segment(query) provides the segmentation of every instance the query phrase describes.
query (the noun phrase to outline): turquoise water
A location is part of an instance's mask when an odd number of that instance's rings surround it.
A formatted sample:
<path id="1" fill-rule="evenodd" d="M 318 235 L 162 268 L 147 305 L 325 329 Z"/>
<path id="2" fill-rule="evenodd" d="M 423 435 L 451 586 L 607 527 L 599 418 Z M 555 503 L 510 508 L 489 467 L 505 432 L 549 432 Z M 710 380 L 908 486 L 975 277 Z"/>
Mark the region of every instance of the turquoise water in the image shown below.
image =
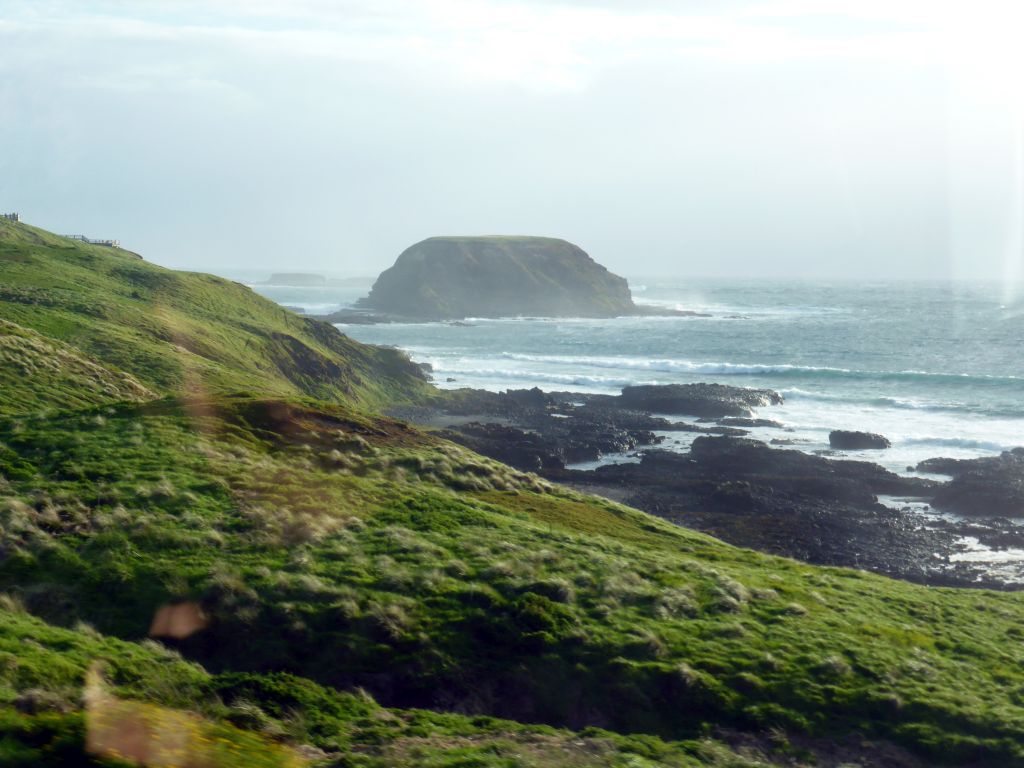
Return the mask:
<path id="1" fill-rule="evenodd" d="M 471 319 L 464 325 L 437 323 L 342 327 L 344 331 L 360 341 L 406 348 L 415 360 L 433 364 L 438 386 L 498 389 L 525 387 L 613 392 L 628 384 L 707 381 L 775 389 L 785 395 L 785 405 L 763 409 L 760 415 L 784 422 L 790 431 L 758 430 L 755 437 L 792 439 L 805 451 L 827 448 L 827 432 L 837 428 L 866 429 L 887 435 L 895 446 L 871 457 L 899 471 L 924 458 L 940 455 L 965 457 L 991 454 L 1024 443 L 1024 295 L 997 285 L 933 283 L 832 283 L 635 280 L 630 280 L 637 302 L 707 312 L 711 317 L 621 318 L 608 320 L 523 318 L 494 320 Z M 349 304 L 369 289 L 369 285 L 300 289 L 254 286 L 258 291 L 282 303 L 322 312 Z"/>

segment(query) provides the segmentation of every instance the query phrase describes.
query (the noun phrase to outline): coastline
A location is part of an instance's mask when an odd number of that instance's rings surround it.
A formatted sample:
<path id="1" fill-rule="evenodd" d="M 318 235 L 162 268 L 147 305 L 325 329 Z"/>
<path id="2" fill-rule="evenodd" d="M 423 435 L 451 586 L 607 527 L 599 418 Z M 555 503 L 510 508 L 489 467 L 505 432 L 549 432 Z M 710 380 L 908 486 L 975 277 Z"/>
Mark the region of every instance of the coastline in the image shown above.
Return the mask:
<path id="1" fill-rule="evenodd" d="M 399 409 L 392 413 L 493 458 L 551 480 L 647 511 L 677 524 L 711 534 L 730 543 L 815 564 L 852 567 L 929 585 L 1013 589 L 1024 588 L 1024 521 L 957 496 L 961 473 L 969 473 L 988 495 L 988 504 L 1016 505 L 1020 499 L 1014 486 L 1024 474 L 1024 451 L 1009 454 L 1004 465 L 987 460 L 933 461 L 897 474 L 876 463 L 879 450 L 801 452 L 788 445 L 784 425 L 760 417 L 771 414 L 774 393 L 735 387 L 698 386 L 680 391 L 700 394 L 696 401 L 684 401 L 674 416 L 655 413 L 634 397 L 624 399 L 577 392 L 450 390 L 429 407 Z M 774 442 L 751 439 L 748 425 L 777 432 Z M 656 386 L 647 391 L 655 405 L 667 407 Z M 737 415 L 737 402 L 742 402 L 747 415 Z"/>
<path id="2" fill-rule="evenodd" d="M 813 501 L 790 505 L 809 514 L 809 523 L 790 522 L 779 509 L 760 507 L 764 520 L 718 509 L 706 498 L 668 492 L 639 468 L 646 451 L 657 449 L 688 457 L 696 440 L 706 435 L 754 439 L 772 449 L 838 461 L 866 461 L 901 478 L 949 484 L 950 476 L 917 469 L 921 462 L 939 457 L 966 460 L 993 458 L 1018 445 L 1024 430 L 1024 373 L 1015 362 L 1021 307 L 1003 303 L 990 286 L 923 284 L 864 285 L 796 283 L 758 284 L 646 280 L 632 286 L 639 306 L 652 307 L 660 315 L 611 318 L 472 318 L 445 322 L 337 323 L 338 328 L 362 342 L 400 347 L 429 372 L 445 398 L 460 390 L 478 391 L 480 399 L 529 386 L 582 401 L 616 395 L 624 386 L 713 383 L 779 392 L 782 402 L 761 408 L 754 422 L 710 423 L 649 410 L 631 425 L 590 423 L 591 438 L 604 429 L 606 441 L 573 446 L 567 461 L 542 469 L 555 480 L 626 502 L 735 543 L 820 563 L 859 567 L 926 583 L 1013 588 L 1024 581 L 1024 515 L 958 517 L 954 511 L 935 509 L 924 495 L 880 492 L 852 510 Z M 458 435 L 477 450 L 513 464 L 524 447 L 551 455 L 550 441 L 564 440 L 568 413 L 550 413 L 543 420 L 488 403 L 484 408 L 462 402 L 455 412 L 404 414 L 412 421 Z M 878 432 L 892 440 L 892 447 L 878 452 L 841 452 L 828 445 L 831 430 Z M 337 296 L 335 308 L 350 306 L 355 293 L 310 291 L 308 312 L 321 315 L 329 297 Z M 764 478 L 745 479 L 722 469 L 711 484 L 748 483 L 771 488 Z M 863 532 L 874 527 L 902 543 L 888 550 Z M 828 545 L 845 528 L 846 519 L 859 519 L 844 549 Z M 761 532 L 777 517 L 786 536 L 775 542 Z M 469 436 L 465 427 L 475 422 L 503 428 Z M 296 289 L 275 297 L 302 306 L 304 294 Z"/>

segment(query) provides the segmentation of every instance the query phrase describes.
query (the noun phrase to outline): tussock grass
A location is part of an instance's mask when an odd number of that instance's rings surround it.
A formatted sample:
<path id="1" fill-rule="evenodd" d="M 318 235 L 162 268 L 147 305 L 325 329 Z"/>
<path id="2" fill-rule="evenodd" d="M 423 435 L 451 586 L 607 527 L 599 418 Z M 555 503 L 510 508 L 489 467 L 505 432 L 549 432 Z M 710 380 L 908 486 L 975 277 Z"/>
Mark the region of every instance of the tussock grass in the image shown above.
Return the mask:
<path id="1" fill-rule="evenodd" d="M 217 279 L 168 272 L 109 250 L 80 247 L 28 228 L 0 223 L 0 314 L 10 355 L 34 355 L 23 382 L 1 388 L 0 429 L 0 590 L 11 596 L 0 608 L 0 750 L 21 749 L 38 761 L 81 752 L 82 720 L 77 709 L 19 713 L 13 702 L 65 701 L 95 657 L 106 659 L 119 696 L 162 703 L 311 745 L 341 763 L 508 766 L 518 748 L 542 765 L 547 753 L 569 764 L 744 764 L 731 751 L 701 740 L 722 729 L 754 739 L 774 732 L 778 745 L 862 736 L 914 750 L 924 761 L 1024 765 L 1024 598 L 1020 595 L 924 588 L 852 571 L 816 568 L 731 547 L 613 503 L 578 495 L 363 410 L 367 405 L 417 394 L 399 355 L 364 348 Z M 139 645 L 158 607 L 178 598 L 201 601 L 211 625 L 175 648 L 223 677 Z M 335 689 L 361 686 L 394 705 L 450 707 L 482 718 L 386 710 Z M 497 713 L 550 724 L 549 730 L 486 720 Z M 570 734 L 553 726 L 599 725 L 608 731 Z M 125 371 L 147 390 L 133 403 Z M 126 389 L 112 393 L 94 385 L 104 376 Z M 590 756 L 566 748 L 571 739 L 589 745 Z M 201 385 L 202 396 L 166 396 Z M 56 369 L 39 353 L 51 344 Z M 29 386 L 48 396 L 28 398 Z"/>
<path id="2" fill-rule="evenodd" d="M 31 329 L 0 317 L 0 389 L 4 393 L 0 401 L 0 412 L 38 412 L 56 408 L 86 407 L 103 403 L 126 401 L 140 402 L 156 398 L 157 394 L 128 373 L 107 367 L 70 346 L 44 336 Z M 95 418 L 99 427 L 104 416 L 98 414 Z"/>
<path id="3" fill-rule="evenodd" d="M 144 480 L 119 490 L 120 507 L 84 503 L 79 512 L 99 509 L 126 519 L 138 536 L 155 541 L 153 527 L 177 530 L 178 521 L 188 520 L 190 529 L 230 533 L 219 556 L 238 565 L 189 580 L 230 633 L 236 623 L 259 633 L 287 632 L 290 648 L 309 648 L 287 663 L 308 674 L 329 676 L 359 667 L 397 670 L 411 686 L 417 679 L 445 681 L 446 658 L 474 671 L 474 680 L 502 684 L 487 667 L 496 653 L 518 664 L 536 654 L 556 651 L 586 681 L 583 658 L 630 659 L 630 677 L 597 666 L 594 679 L 628 681 L 634 696 L 649 696 L 672 679 L 703 703 L 699 717 L 682 709 L 674 729 L 708 716 L 734 724 L 747 719 L 809 732 L 834 726 L 838 718 L 879 724 L 871 713 L 880 707 L 906 719 L 926 701 L 935 707 L 934 688 L 950 678 L 948 663 L 909 665 L 903 652 L 924 637 L 903 607 L 910 593 L 923 603 L 952 600 L 961 593 L 931 592 L 862 575 L 821 576 L 821 571 L 732 549 L 615 506 L 561 491 L 533 493 L 529 476 L 502 469 L 500 479 L 520 485 L 515 492 L 495 490 L 490 465 L 446 445 L 435 460 L 426 444 L 417 451 L 378 439 L 373 450 L 344 454 L 352 472 L 339 473 L 323 462 L 308 464 L 308 445 L 324 436 L 306 431 L 294 445 L 239 438 L 192 455 L 195 469 L 143 456 L 134 475 Z M 825 707 L 813 690 L 841 685 L 863 709 Z M 482 485 L 468 495 L 442 475 L 450 467 L 472 466 Z M 1001 621 L 1020 615 L 1012 596 L 984 596 Z M 419 660 L 438 658 L 435 671 L 403 672 L 401 659 L 411 648 Z M 447 679 L 442 685 L 449 700 L 486 702 Z M 312 650 L 324 642 L 325 630 L 346 653 L 329 660 Z M 46 534 L 35 518 L 53 519 L 56 503 L 19 510 Z M 191 426 L 182 423 L 180 439 L 151 423 L 152 437 L 188 445 Z M 475 663 L 460 642 L 486 637 L 488 653 Z M 918 744 L 943 743 L 938 732 L 928 732 L 926 742 L 891 727 L 881 733 Z M 87 440 L 81 444 L 77 477 L 91 474 Z M 191 473 L 219 476 L 226 482 L 198 487 Z M 870 644 L 859 640 L 863 622 L 877 627 Z M 116 414 L 101 428 L 108 436 L 120 433 Z M 539 700 L 561 694 L 539 688 L 529 694 Z M 88 527 L 73 532 L 86 543 L 96 534 Z M 192 496 L 187 511 L 173 512 L 186 493 Z M 179 468 L 174 474 L 156 472 L 159 465 Z M 845 654 L 850 646 L 860 648 L 855 661 Z M 36 547 L 34 535 L 21 545 Z"/>

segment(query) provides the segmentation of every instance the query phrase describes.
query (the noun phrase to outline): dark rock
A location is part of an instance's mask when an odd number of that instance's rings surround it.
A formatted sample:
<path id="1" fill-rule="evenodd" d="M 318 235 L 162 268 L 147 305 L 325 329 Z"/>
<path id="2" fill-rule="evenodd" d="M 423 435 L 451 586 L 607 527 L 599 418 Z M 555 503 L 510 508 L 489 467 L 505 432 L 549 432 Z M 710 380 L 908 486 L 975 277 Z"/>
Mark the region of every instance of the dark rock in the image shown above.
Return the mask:
<path id="1" fill-rule="evenodd" d="M 856 450 L 885 449 L 891 447 L 891 441 L 879 434 L 855 431 L 835 430 L 829 434 L 829 443 L 832 448 L 842 450 Z"/>
<path id="2" fill-rule="evenodd" d="M 898 476 L 871 462 L 827 459 L 792 450 L 776 449 L 750 439 L 698 437 L 687 454 L 658 450 L 645 452 L 639 464 L 608 465 L 591 472 L 566 472 L 564 478 L 581 489 L 618 488 L 625 502 L 683 525 L 701 530 L 737 545 L 798 558 L 812 563 L 858 567 L 918 581 L 947 584 L 973 583 L 978 573 L 962 574 L 935 553 L 952 554 L 956 533 L 928 529 L 923 518 L 907 511 L 893 510 L 878 503 L 876 494 L 913 497 L 930 496 L 939 484 L 932 481 Z"/>
<path id="3" fill-rule="evenodd" d="M 553 400 L 537 387 L 531 389 L 511 390 L 506 390 L 505 394 L 508 399 L 521 406 L 528 409 L 543 409 L 553 404 Z"/>
<path id="4" fill-rule="evenodd" d="M 641 446 L 657 444 L 660 440 L 652 431 L 623 427 L 618 424 L 581 418 L 558 418 L 552 414 L 535 414 L 521 423 L 524 428 L 472 422 L 450 428 L 443 433 L 445 437 L 486 455 L 527 471 L 542 471 L 550 475 L 568 464 L 597 460 L 604 455 L 625 453 Z"/>
<path id="5" fill-rule="evenodd" d="M 438 409 L 450 414 L 467 415 L 484 417 L 493 416 L 505 418 L 524 417 L 539 410 L 546 408 L 549 403 L 546 395 L 539 390 L 507 390 L 501 393 L 469 388 L 460 388 L 437 393 L 434 403 Z"/>
<path id="6" fill-rule="evenodd" d="M 784 429 L 785 425 L 777 421 L 768 419 L 744 417 L 726 417 L 716 420 L 718 424 L 723 426 L 756 428 L 773 428 Z"/>
<path id="7" fill-rule="evenodd" d="M 782 396 L 771 390 L 742 388 L 716 384 L 674 384 L 670 385 L 643 385 L 624 388 L 617 402 L 622 407 L 658 413 L 674 414 L 720 418 L 728 416 L 749 417 L 755 407 L 780 404 L 784 401 Z"/>
<path id="8" fill-rule="evenodd" d="M 564 468 L 565 456 L 556 441 L 514 427 L 473 422 L 441 433 L 446 438 L 524 471 L 538 471 Z"/>
<path id="9" fill-rule="evenodd" d="M 965 472 L 982 468 L 986 465 L 994 465 L 999 461 L 994 458 L 970 459 L 956 459 L 940 457 L 924 460 L 915 467 L 915 471 L 946 475 L 953 477 Z"/>
<path id="10" fill-rule="evenodd" d="M 932 504 L 937 508 L 965 515 L 996 517 L 1024 517 L 1024 452 L 1020 448 L 1004 452 L 1000 456 L 965 460 L 943 458 L 926 460 L 918 465 L 917 470 L 951 475 L 953 480 L 936 491 Z"/>
<path id="11" fill-rule="evenodd" d="M 759 441 L 747 439 L 700 437 L 693 441 L 690 453 L 703 467 L 747 475 L 757 475 L 770 481 L 794 478 L 801 482 L 807 481 L 821 488 L 823 483 L 847 489 L 833 498 L 850 493 L 847 487 L 851 481 L 868 495 L 860 497 L 873 500 L 876 493 L 905 496 L 919 496 L 928 494 L 937 486 L 934 482 L 917 478 L 909 478 L 897 475 L 874 463 L 863 461 L 825 459 L 794 450 L 774 449 Z"/>
<path id="12" fill-rule="evenodd" d="M 722 436 L 742 437 L 749 434 L 749 430 L 740 429 L 735 427 L 715 426 L 706 428 L 703 430 L 706 434 Z"/>

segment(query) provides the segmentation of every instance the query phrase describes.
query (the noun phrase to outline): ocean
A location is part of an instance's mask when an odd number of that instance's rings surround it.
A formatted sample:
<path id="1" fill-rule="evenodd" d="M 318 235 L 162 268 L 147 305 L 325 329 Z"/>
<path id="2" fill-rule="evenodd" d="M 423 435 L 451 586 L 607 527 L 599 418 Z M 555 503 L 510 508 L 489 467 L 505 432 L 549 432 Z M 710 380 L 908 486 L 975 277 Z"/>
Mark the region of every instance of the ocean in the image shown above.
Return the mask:
<path id="1" fill-rule="evenodd" d="M 835 428 L 880 432 L 894 443 L 889 450 L 859 454 L 902 474 L 923 459 L 938 456 L 964 458 L 991 455 L 1024 443 L 1024 294 L 995 284 L 928 282 L 865 283 L 638 279 L 629 280 L 637 303 L 701 312 L 709 317 L 633 317 L 598 320 L 536 318 L 468 319 L 464 322 L 338 326 L 357 341 L 401 347 L 416 361 L 432 364 L 437 386 L 495 389 L 538 387 L 542 389 L 616 393 L 626 384 L 708 382 L 775 389 L 785 397 L 784 405 L 760 409 L 759 416 L 783 422 L 786 430 L 754 429 L 753 438 L 792 440 L 792 447 L 811 452 L 828 449 L 828 433 Z M 253 284 L 254 289 L 273 300 L 317 314 L 349 306 L 369 290 L 369 282 L 301 289 Z M 692 436 L 670 433 L 665 447 L 684 450 Z M 611 455 L 602 461 L 631 460 Z"/>

